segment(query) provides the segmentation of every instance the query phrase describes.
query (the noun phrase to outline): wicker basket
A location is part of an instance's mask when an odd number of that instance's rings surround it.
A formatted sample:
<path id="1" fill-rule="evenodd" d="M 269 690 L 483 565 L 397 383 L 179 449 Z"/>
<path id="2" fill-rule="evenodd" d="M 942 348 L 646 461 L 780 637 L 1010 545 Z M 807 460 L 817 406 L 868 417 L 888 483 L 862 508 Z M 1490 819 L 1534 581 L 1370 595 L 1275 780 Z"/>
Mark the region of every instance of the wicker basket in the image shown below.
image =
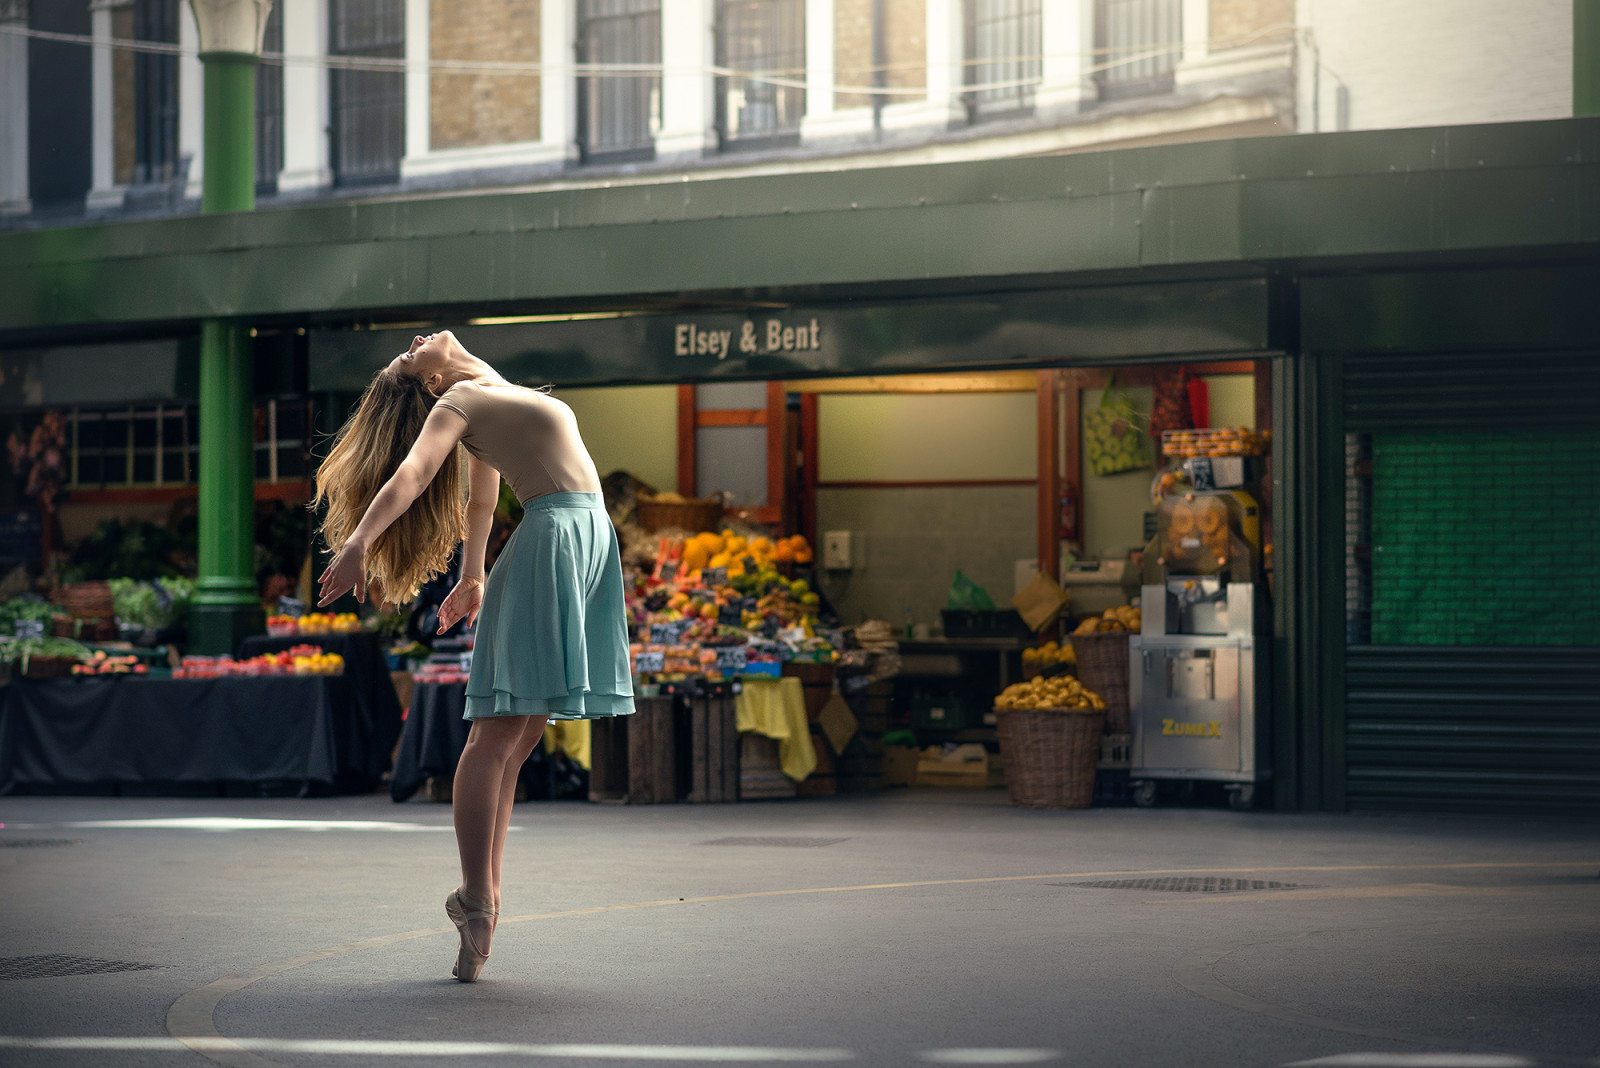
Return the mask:
<path id="1" fill-rule="evenodd" d="M 1084 687 L 1100 695 L 1107 705 L 1105 730 L 1112 733 L 1126 733 L 1131 730 L 1129 704 L 1129 633 L 1120 631 L 1071 636 L 1077 663 L 1077 675 Z"/>
<path id="2" fill-rule="evenodd" d="M 1020 807 L 1044 809 L 1088 808 L 1092 800 L 1104 722 L 1103 710 L 1046 709 L 1030 710 L 996 709 L 997 731 L 1011 802 Z"/>
<path id="3" fill-rule="evenodd" d="M 29 658 L 26 671 L 22 673 L 24 678 L 40 680 L 70 677 L 72 668 L 81 661 L 68 657 L 35 657 Z M 21 671 L 22 665 L 19 659 L 13 670 Z"/>
<path id="4" fill-rule="evenodd" d="M 718 499 L 702 500 L 665 501 L 642 496 L 637 499 L 636 514 L 640 525 L 649 532 L 666 528 L 680 528 L 691 531 L 704 531 L 717 529 L 723 513 L 723 505 Z"/>
<path id="5" fill-rule="evenodd" d="M 93 581 L 68 584 L 58 587 L 53 591 L 51 600 L 62 607 L 73 617 L 81 619 L 94 619 L 114 617 L 114 603 L 109 583 L 104 581 Z"/>

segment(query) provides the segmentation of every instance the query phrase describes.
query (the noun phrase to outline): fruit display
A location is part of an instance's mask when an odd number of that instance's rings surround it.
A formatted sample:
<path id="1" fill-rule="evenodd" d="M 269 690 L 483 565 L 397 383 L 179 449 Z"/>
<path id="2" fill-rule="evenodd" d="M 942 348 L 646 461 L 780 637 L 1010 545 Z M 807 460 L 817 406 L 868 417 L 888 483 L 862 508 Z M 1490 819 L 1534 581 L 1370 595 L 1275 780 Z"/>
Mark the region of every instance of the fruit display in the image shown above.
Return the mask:
<path id="1" fill-rule="evenodd" d="M 1009 686 L 995 699 L 995 708 L 1000 710 L 1041 709 L 1105 710 L 1106 703 L 1099 694 L 1087 689 L 1075 677 L 1064 675 L 1052 677 L 1041 676 Z"/>
<path id="2" fill-rule="evenodd" d="M 652 569 L 639 573 L 627 598 L 635 640 L 631 646 L 636 672 L 646 682 L 676 683 L 695 677 L 714 680 L 746 672 L 749 663 L 795 659 L 834 659 L 833 647 L 819 632 L 821 599 L 805 578 L 789 578 L 784 571 L 813 560 L 813 551 L 803 536 L 774 539 L 757 534 L 742 534 L 732 529 L 659 539 Z"/>
<path id="3" fill-rule="evenodd" d="M 326 652 L 318 646 L 305 644 L 280 652 L 261 655 L 243 660 L 236 660 L 231 657 L 184 656 L 179 667 L 173 669 L 173 677 L 191 679 L 301 675 L 335 675 L 343 673 L 345 664 L 342 655 Z"/>
<path id="4" fill-rule="evenodd" d="M 268 633 L 273 636 L 336 634 L 354 633 L 361 629 L 360 617 L 354 613 L 327 614 L 321 613 L 310 613 L 299 617 L 280 615 L 269 616 L 266 621 Z"/>
<path id="5" fill-rule="evenodd" d="M 1228 428 L 1184 429 L 1164 431 L 1161 436 L 1162 450 L 1169 458 L 1247 456 L 1264 455 L 1271 443 L 1271 430 L 1256 431 L 1243 426 Z"/>
<path id="6" fill-rule="evenodd" d="M 1076 664 L 1076 652 L 1070 643 L 1064 646 L 1052 639 L 1043 646 L 1023 650 L 1022 659 L 1025 669 L 1052 667 L 1059 664 Z"/>
<path id="7" fill-rule="evenodd" d="M 134 674 L 143 675 L 148 673 L 148 666 L 136 655 L 110 655 L 104 650 L 97 650 L 89 660 L 72 666 L 71 674 L 76 675 Z"/>
<path id="8" fill-rule="evenodd" d="M 1115 632 L 1125 632 L 1140 633 L 1142 626 L 1142 613 L 1140 608 L 1129 604 L 1107 609 L 1100 617 L 1089 617 L 1080 622 L 1072 633 L 1076 635 Z"/>

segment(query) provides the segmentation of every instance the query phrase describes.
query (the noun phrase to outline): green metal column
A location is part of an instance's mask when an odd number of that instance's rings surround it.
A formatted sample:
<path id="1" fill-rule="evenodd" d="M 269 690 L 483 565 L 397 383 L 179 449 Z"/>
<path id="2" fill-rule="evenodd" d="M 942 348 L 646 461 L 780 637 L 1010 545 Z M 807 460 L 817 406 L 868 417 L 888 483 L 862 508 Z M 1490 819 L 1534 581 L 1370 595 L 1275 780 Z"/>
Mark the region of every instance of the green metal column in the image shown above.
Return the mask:
<path id="1" fill-rule="evenodd" d="M 201 54 L 204 71 L 204 119 L 202 211 L 206 213 L 248 211 L 255 208 L 255 92 L 258 57 L 248 53 L 212 52 Z"/>
<path id="2" fill-rule="evenodd" d="M 201 323 L 200 394 L 199 578 L 190 621 L 190 646 L 193 652 L 210 655 L 234 653 L 243 638 L 265 628 L 254 571 L 253 361 L 247 325 L 231 320 L 208 320 Z M 212 52 L 201 55 L 204 68 L 204 129 L 202 210 L 207 213 L 253 210 L 255 193 L 255 85 L 257 57 L 246 53 Z"/>
<path id="3" fill-rule="evenodd" d="M 1600 0 L 1573 0 L 1573 115 L 1580 116 L 1600 114 Z"/>

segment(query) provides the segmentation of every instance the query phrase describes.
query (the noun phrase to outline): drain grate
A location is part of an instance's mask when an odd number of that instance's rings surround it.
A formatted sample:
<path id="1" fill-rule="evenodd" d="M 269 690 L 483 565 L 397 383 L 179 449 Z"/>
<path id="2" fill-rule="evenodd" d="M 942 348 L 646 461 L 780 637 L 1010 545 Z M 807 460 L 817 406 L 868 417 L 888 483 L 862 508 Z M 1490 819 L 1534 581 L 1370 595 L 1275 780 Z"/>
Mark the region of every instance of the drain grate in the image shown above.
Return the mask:
<path id="1" fill-rule="evenodd" d="M 68 955 L 52 954 L 0 959 L 0 980 L 12 980 L 113 973 L 156 969 L 158 965 L 80 957 Z"/>
<path id="2" fill-rule="evenodd" d="M 83 840 L 73 839 L 33 838 L 0 838 L 0 848 L 45 848 L 62 847 L 83 844 Z"/>
<path id="3" fill-rule="evenodd" d="M 1094 881 L 1048 884 L 1063 887 L 1155 891 L 1185 893 L 1233 893 L 1268 890 L 1292 890 L 1312 888 L 1306 885 L 1264 880 L 1241 879 L 1220 877 L 1161 877 L 1135 879 Z"/>
<path id="4" fill-rule="evenodd" d="M 818 837 L 726 837 L 703 842 L 702 845 L 715 846 L 745 846 L 768 847 L 810 848 L 824 847 L 849 840 L 845 837 L 832 838 Z"/>

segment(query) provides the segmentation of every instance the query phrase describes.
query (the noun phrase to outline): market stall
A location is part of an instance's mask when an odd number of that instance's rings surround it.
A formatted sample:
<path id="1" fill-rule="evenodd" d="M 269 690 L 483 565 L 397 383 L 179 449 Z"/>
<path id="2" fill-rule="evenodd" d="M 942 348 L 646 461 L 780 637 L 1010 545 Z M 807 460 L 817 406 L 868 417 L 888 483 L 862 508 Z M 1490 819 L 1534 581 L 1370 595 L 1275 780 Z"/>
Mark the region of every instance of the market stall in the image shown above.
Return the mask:
<path id="1" fill-rule="evenodd" d="M 398 722 L 373 718 L 366 707 L 352 699 L 350 680 L 340 675 L 281 675 L 254 677 L 160 678 L 130 674 L 42 680 L 19 678 L 0 691 L 0 793 L 74 790 L 160 792 L 168 788 L 299 794 L 370 791 L 387 768 Z"/>

